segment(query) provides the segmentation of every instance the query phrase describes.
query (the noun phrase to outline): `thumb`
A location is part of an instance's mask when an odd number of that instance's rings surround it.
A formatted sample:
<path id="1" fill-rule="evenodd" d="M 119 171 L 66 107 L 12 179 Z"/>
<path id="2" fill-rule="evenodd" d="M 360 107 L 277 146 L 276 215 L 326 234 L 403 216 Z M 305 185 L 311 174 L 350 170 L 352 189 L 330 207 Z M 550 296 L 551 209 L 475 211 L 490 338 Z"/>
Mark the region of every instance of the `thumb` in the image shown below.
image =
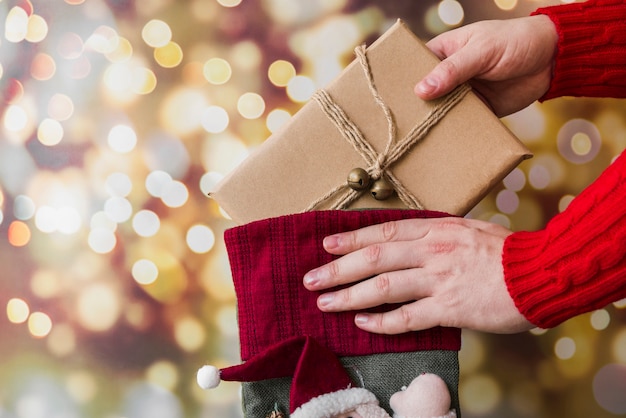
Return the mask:
<path id="1" fill-rule="evenodd" d="M 442 60 L 434 69 L 433 69 L 419 82 L 415 86 L 414 91 L 417 96 L 425 100 L 431 100 L 442 96 L 448 93 L 461 84 L 467 81 L 480 73 L 482 69 L 482 65 L 480 57 L 474 54 L 467 53 L 462 49 Z"/>

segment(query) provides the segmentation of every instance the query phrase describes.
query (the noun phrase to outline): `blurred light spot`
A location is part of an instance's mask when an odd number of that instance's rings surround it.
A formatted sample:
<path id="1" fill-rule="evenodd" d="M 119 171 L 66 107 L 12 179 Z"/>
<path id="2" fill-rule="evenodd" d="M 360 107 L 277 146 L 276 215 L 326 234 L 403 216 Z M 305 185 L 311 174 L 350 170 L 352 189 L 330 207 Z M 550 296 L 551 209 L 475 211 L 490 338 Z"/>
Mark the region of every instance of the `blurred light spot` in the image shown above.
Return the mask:
<path id="1" fill-rule="evenodd" d="M 186 241 L 188 246 L 193 252 L 202 254 L 206 253 L 212 249 L 215 243 L 215 235 L 212 230 L 208 227 L 204 225 L 195 225 L 188 229 L 186 237 Z"/>
<path id="2" fill-rule="evenodd" d="M 35 226 L 42 232 L 47 233 L 51 233 L 57 230 L 58 222 L 57 210 L 55 208 L 45 205 L 38 208 L 35 217 Z"/>
<path id="3" fill-rule="evenodd" d="M 105 54 L 111 53 L 117 49 L 119 42 L 119 37 L 115 29 L 104 25 L 97 28 L 90 37 L 86 40 L 85 45 L 87 48 L 100 53 Z"/>
<path id="4" fill-rule="evenodd" d="M 266 125 L 269 131 L 273 133 L 277 131 L 281 127 L 291 119 L 291 114 L 287 111 L 283 109 L 274 109 L 267 115 Z"/>
<path id="5" fill-rule="evenodd" d="M 562 126 L 557 135 L 557 146 L 560 153 L 565 159 L 573 163 L 578 164 L 586 163 L 594 159 L 597 155 L 601 146 L 601 135 L 597 127 L 590 121 L 583 119 L 571 119 Z"/>
<path id="6" fill-rule="evenodd" d="M 106 69 L 103 78 L 103 82 L 109 91 L 118 95 L 118 96 L 122 96 L 132 90 L 133 84 L 133 69 L 128 62 L 119 62 L 111 65 Z"/>
<path id="7" fill-rule="evenodd" d="M 503 214 L 499 213 L 495 213 L 493 216 L 489 217 L 488 221 L 502 226 L 509 229 L 511 228 L 511 221 L 509 217 Z"/>
<path id="8" fill-rule="evenodd" d="M 506 11 L 513 10 L 517 5 L 517 0 L 495 0 L 495 3 L 499 9 L 506 10 Z"/>
<path id="9" fill-rule="evenodd" d="M 610 322 L 610 316 L 607 310 L 603 309 L 592 312 L 590 320 L 591 325 L 594 329 L 599 331 L 605 329 L 609 326 Z"/>
<path id="10" fill-rule="evenodd" d="M 621 329 L 614 335 L 611 344 L 611 351 L 616 361 L 622 363 L 626 364 L 626 329 Z"/>
<path id="11" fill-rule="evenodd" d="M 48 80 L 52 78 L 56 71 L 56 64 L 54 60 L 50 55 L 43 53 L 39 53 L 31 60 L 30 72 L 32 77 L 37 80 L 42 81 Z"/>
<path id="12" fill-rule="evenodd" d="M 27 245 L 31 238 L 31 233 L 30 229 L 26 223 L 19 221 L 14 221 L 9 225 L 8 232 L 8 240 L 10 244 L 16 247 L 21 247 Z"/>
<path id="13" fill-rule="evenodd" d="M 199 183 L 200 189 L 204 195 L 207 195 L 215 190 L 215 186 L 222 180 L 224 176 L 222 174 L 214 172 L 208 172 L 203 174 L 201 178 Z"/>
<path id="14" fill-rule="evenodd" d="M 86 404 L 94 399 L 97 393 L 97 384 L 95 378 L 90 372 L 84 371 L 71 371 L 66 378 L 66 388 L 71 397 L 77 402 L 81 404 Z"/>
<path id="15" fill-rule="evenodd" d="M 449 28 L 441 19 L 439 15 L 438 10 L 437 4 L 433 4 L 435 5 L 430 6 L 423 15 L 423 22 L 424 26 L 430 33 L 435 34 L 439 34 L 449 29 Z"/>
<path id="16" fill-rule="evenodd" d="M 98 211 L 91 217 L 90 224 L 90 228 L 95 229 L 100 229 L 98 228 L 106 229 L 114 232 L 117 228 L 117 223 L 113 220 L 103 211 Z"/>
<path id="17" fill-rule="evenodd" d="M 156 265 L 151 261 L 146 259 L 140 259 L 133 264 L 131 273 L 133 277 L 136 282 L 142 285 L 147 285 L 155 282 L 158 277 L 158 269 Z"/>
<path id="18" fill-rule="evenodd" d="M 17 105 L 11 105 L 6 108 L 4 118 L 4 125 L 5 129 L 9 131 L 16 132 L 20 131 L 26 127 L 28 122 L 28 118 L 25 110 L 21 107 Z"/>
<path id="19" fill-rule="evenodd" d="M 25 38 L 28 41 L 34 43 L 40 42 L 45 39 L 48 33 L 48 27 L 47 23 L 43 17 L 35 14 L 33 14 L 28 18 L 27 32 Z"/>
<path id="20" fill-rule="evenodd" d="M 270 65 L 268 69 L 268 77 L 271 83 L 279 87 L 286 87 L 291 79 L 296 76 L 296 71 L 294 66 L 290 62 L 283 60 L 277 60 Z"/>
<path id="21" fill-rule="evenodd" d="M 151 93 L 155 89 L 157 84 L 157 80 L 156 76 L 153 71 L 147 68 L 143 67 L 133 69 L 133 75 L 131 83 L 133 92 L 144 95 Z"/>
<path id="22" fill-rule="evenodd" d="M 183 206 L 187 202 L 189 195 L 187 188 L 182 182 L 178 181 L 170 181 L 164 188 L 162 192 L 161 198 L 163 202 L 166 206 L 174 208 Z"/>
<path id="23" fill-rule="evenodd" d="M 229 118 L 228 114 L 225 109 L 219 106 L 210 106 L 206 108 L 203 114 L 201 123 L 205 130 L 210 133 L 219 133 L 225 131 L 229 124 Z"/>
<path id="24" fill-rule="evenodd" d="M 165 68 L 173 68 L 177 66 L 182 62 L 183 56 L 183 51 L 181 46 L 174 42 L 170 42 L 163 46 L 154 49 L 154 57 L 156 62 L 161 66 Z"/>
<path id="25" fill-rule="evenodd" d="M 127 174 L 119 172 L 115 172 L 106 177 L 105 186 L 107 191 L 110 195 L 120 197 L 125 197 L 129 195 L 132 190 L 132 182 L 130 178 Z"/>
<path id="26" fill-rule="evenodd" d="M 517 192 L 523 189 L 525 185 L 526 181 L 525 175 L 523 171 L 518 168 L 514 168 L 503 180 L 503 184 L 507 189 L 512 191 Z"/>
<path id="27" fill-rule="evenodd" d="M 103 254 L 111 252 L 115 248 L 116 242 L 116 238 L 114 232 L 108 229 L 102 228 L 95 228 L 90 231 L 88 238 L 88 244 L 91 249 L 96 253 Z"/>
<path id="28" fill-rule="evenodd" d="M 105 201 L 104 208 L 104 212 L 114 221 L 118 223 L 122 223 L 130 219 L 132 212 L 132 205 L 126 198 L 117 196 L 113 196 Z"/>
<path id="29" fill-rule="evenodd" d="M 50 270 L 40 269 L 34 272 L 30 281 L 30 290 L 38 297 L 44 299 L 48 299 L 59 295 L 62 289 L 60 282 L 59 275 Z"/>
<path id="30" fill-rule="evenodd" d="M 619 309 L 621 309 L 626 308 L 626 299 L 621 299 L 621 300 L 614 302 L 613 305 L 614 306 Z"/>
<path id="31" fill-rule="evenodd" d="M 91 63 L 87 57 L 81 56 L 72 62 L 70 67 L 69 76 L 73 79 L 77 80 L 86 78 L 90 74 L 91 70 Z"/>
<path id="32" fill-rule="evenodd" d="M 146 380 L 149 382 L 162 387 L 168 390 L 174 390 L 179 381 L 179 374 L 176 365 L 169 361 L 162 360 L 156 362 L 149 366 L 146 372 Z"/>
<path id="33" fill-rule="evenodd" d="M 58 209 L 57 215 L 58 217 L 57 230 L 61 233 L 68 235 L 76 233 L 80 229 L 82 222 L 80 215 L 76 209 L 68 206 L 65 206 Z"/>
<path id="34" fill-rule="evenodd" d="M 74 112 L 74 105 L 70 97 L 64 94 L 57 93 L 52 96 L 48 103 L 48 113 L 49 117 L 58 121 L 64 121 L 70 118 Z"/>
<path id="35" fill-rule="evenodd" d="M 25 195 L 19 195 L 15 197 L 13 204 L 13 211 L 15 218 L 24 221 L 32 218 L 35 214 L 36 207 L 34 201 L 29 197 Z"/>
<path id="36" fill-rule="evenodd" d="M 33 337 L 40 338 L 47 336 L 50 332 L 52 328 L 52 322 L 49 316 L 42 312 L 33 312 L 28 319 L 28 327 L 29 331 Z"/>
<path id="37" fill-rule="evenodd" d="M 576 344 L 572 338 L 566 337 L 562 337 L 556 341 L 554 348 L 555 355 L 560 359 L 565 360 L 572 358 L 576 352 Z"/>
<path id="38" fill-rule="evenodd" d="M 76 346 L 76 336 L 74 331 L 70 325 L 66 324 L 55 324 L 55 326 L 52 330 L 47 339 L 47 345 L 50 352 L 59 357 L 67 356 L 75 350 Z"/>
<path id="39" fill-rule="evenodd" d="M 158 216 L 152 211 L 148 210 L 141 210 L 133 216 L 132 224 L 133 228 L 138 235 L 144 237 L 149 237 L 154 235 L 158 232 L 160 225 L 160 220 Z"/>
<path id="40" fill-rule="evenodd" d="M 563 212 L 575 198 L 575 196 L 571 195 L 563 195 L 559 201 L 558 206 L 559 212 Z"/>
<path id="41" fill-rule="evenodd" d="M 6 39 L 10 42 L 16 43 L 24 40 L 28 31 L 28 23 L 29 17 L 25 10 L 15 5 L 8 13 L 5 20 L 5 29 L 4 34 Z"/>
<path id="42" fill-rule="evenodd" d="M 593 378 L 593 390 L 594 396 L 599 405 L 604 409 L 615 415 L 621 415 L 626 414 L 626 398 L 624 395 L 626 392 L 626 365 L 622 364 L 608 364 L 600 369 Z"/>
<path id="43" fill-rule="evenodd" d="M 219 58 L 212 58 L 207 61 L 204 65 L 203 70 L 203 74 L 207 81 L 212 84 L 219 85 L 226 83 L 230 79 L 232 72 L 230 65 L 226 60 Z"/>
<path id="44" fill-rule="evenodd" d="M 146 23 L 143 28 L 141 34 L 142 34 L 142 38 L 146 44 L 154 48 L 162 47 L 168 44 L 172 38 L 172 32 L 170 27 L 165 21 L 154 19 Z"/>
<path id="45" fill-rule="evenodd" d="M 229 57 L 232 66 L 244 71 L 256 71 L 260 64 L 264 58 L 263 53 L 255 42 L 249 41 L 240 41 L 231 49 L 231 53 Z"/>
<path id="46" fill-rule="evenodd" d="M 464 11 L 462 5 L 458 1 L 454 0 L 442 0 L 438 6 L 438 12 L 441 19 L 444 23 L 450 26 L 454 26 L 459 25 L 463 21 L 464 15 Z"/>
<path id="47" fill-rule="evenodd" d="M 111 328 L 115 323 L 120 315 L 121 303 L 118 296 L 110 286 L 101 283 L 97 283 L 86 287 L 79 293 L 77 304 L 77 318 L 81 325 L 87 330 L 96 332 L 105 331 Z"/>
<path id="48" fill-rule="evenodd" d="M 529 182 L 535 189 L 540 190 L 545 189 L 550 183 L 551 179 L 549 170 L 545 166 L 538 164 L 534 164 L 529 171 Z"/>
<path id="49" fill-rule="evenodd" d="M 249 119 L 255 119 L 261 116 L 265 110 L 265 103 L 262 97 L 255 93 L 248 92 L 240 96 L 237 103 L 237 108 L 239 112 L 244 118 Z"/>
<path id="50" fill-rule="evenodd" d="M 24 89 L 22 83 L 18 80 L 14 78 L 10 78 L 7 80 L 5 80 L 5 85 L 2 92 L 2 98 L 6 104 L 13 104 L 19 101 L 23 97 Z M 0 63 L 0 79 L 2 79 L 2 66 Z"/>
<path id="51" fill-rule="evenodd" d="M 197 350 L 202 347 L 206 337 L 206 333 L 202 324 L 200 321 L 193 317 L 186 317 L 176 321 L 175 326 L 174 333 L 177 344 L 184 350 L 188 352 L 192 352 Z"/>
<path id="52" fill-rule="evenodd" d="M 492 414 L 501 401 L 502 395 L 499 385 L 494 378 L 488 375 L 481 374 L 477 374 L 465 378 L 465 382 L 460 384 L 460 404 L 463 405 L 464 413 L 471 414 L 479 416 Z"/>
<path id="53" fill-rule="evenodd" d="M 202 152 L 204 166 L 207 171 L 212 171 L 223 174 L 228 173 L 247 157 L 248 153 L 247 147 L 239 140 L 234 137 L 226 135 L 221 135 L 212 138 L 204 142 L 204 146 Z"/>
<path id="54" fill-rule="evenodd" d="M 20 324 L 25 322 L 29 318 L 30 310 L 28 304 L 24 300 L 17 298 L 13 298 L 8 301 L 6 308 L 7 317 L 9 321 L 16 324 Z"/>
<path id="55" fill-rule="evenodd" d="M 53 119 L 47 118 L 43 119 L 39 125 L 37 132 L 37 138 L 39 142 L 46 146 L 53 146 L 59 144 L 63 138 L 64 134 L 64 130 L 61 123 Z"/>
<path id="56" fill-rule="evenodd" d="M 221 334 L 226 336 L 235 337 L 238 335 L 237 313 L 235 306 L 224 306 L 217 311 L 216 319 L 216 324 L 219 329 Z"/>
<path id="57" fill-rule="evenodd" d="M 60 56 L 66 59 L 71 60 L 76 59 L 83 53 L 84 47 L 84 43 L 82 39 L 78 34 L 71 32 L 67 32 L 62 35 L 57 44 L 57 50 Z"/>
<path id="58" fill-rule="evenodd" d="M 137 137 L 135 131 L 131 127 L 124 125 L 115 125 L 110 131 L 107 138 L 108 145 L 115 151 L 119 153 L 127 153 L 133 150 L 137 143 Z"/>
<path id="59" fill-rule="evenodd" d="M 519 205 L 519 199 L 516 193 L 508 189 L 504 189 L 499 192 L 496 197 L 496 206 L 501 212 L 509 214 L 514 213 L 518 209 Z"/>
<path id="60" fill-rule="evenodd" d="M 181 135 L 188 134 L 202 127 L 201 123 L 204 110 L 209 106 L 208 101 L 199 89 L 189 88 L 180 88 L 172 91 L 167 95 L 162 104 L 159 112 L 159 116 L 164 127 L 173 133 Z"/>
<path id="61" fill-rule="evenodd" d="M 229 8 L 238 6 L 242 1 L 243 0 L 217 0 L 219 4 L 225 7 L 229 7 Z"/>
<path id="62" fill-rule="evenodd" d="M 133 49 L 132 45 L 129 40 L 123 37 L 119 36 L 117 45 L 115 49 L 110 52 L 106 54 L 107 59 L 112 62 L 121 62 L 126 61 L 131 58 L 133 53 Z"/>
<path id="63" fill-rule="evenodd" d="M 316 90 L 313 80 L 308 77 L 304 76 L 294 76 L 289 82 L 287 86 L 287 95 L 295 102 L 304 102 L 308 101 Z"/>
<path id="64" fill-rule="evenodd" d="M 149 284 L 141 286 L 141 289 L 154 299 L 160 302 L 169 304 L 180 300 L 188 285 L 188 276 L 186 271 L 181 264 L 181 257 L 159 247 L 152 247 L 149 254 L 150 258 L 156 265 L 158 272 L 158 276 L 156 280 Z M 171 248 L 171 243 L 167 242 Z"/>
<path id="65" fill-rule="evenodd" d="M 474 332 L 468 330 L 462 334 L 462 342 L 463 350 L 459 351 L 460 360 L 463 365 L 463 369 L 464 373 L 469 374 L 475 373 L 478 370 L 485 360 L 485 342 Z"/>
<path id="66" fill-rule="evenodd" d="M 148 192 L 151 196 L 159 198 L 162 197 L 165 188 L 172 180 L 171 175 L 161 170 L 155 170 L 150 172 L 146 178 L 145 185 Z"/>

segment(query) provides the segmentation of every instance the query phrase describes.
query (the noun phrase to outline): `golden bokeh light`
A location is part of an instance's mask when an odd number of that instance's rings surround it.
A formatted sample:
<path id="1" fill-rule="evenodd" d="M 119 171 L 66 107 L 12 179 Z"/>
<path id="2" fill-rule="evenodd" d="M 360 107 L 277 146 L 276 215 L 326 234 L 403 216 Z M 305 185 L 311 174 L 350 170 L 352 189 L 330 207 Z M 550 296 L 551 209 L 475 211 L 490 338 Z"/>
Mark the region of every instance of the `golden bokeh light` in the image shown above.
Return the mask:
<path id="1" fill-rule="evenodd" d="M 54 119 L 47 118 L 41 121 L 38 128 L 37 133 L 37 139 L 44 145 L 49 146 L 53 146 L 59 144 L 63 138 L 64 132 L 63 127 L 60 122 Z"/>
<path id="2" fill-rule="evenodd" d="M 122 305 L 119 295 L 113 287 L 104 283 L 94 283 L 87 286 L 79 292 L 76 306 L 77 320 L 84 329 L 95 332 L 102 332 L 111 329 L 120 317 Z"/>
<path id="3" fill-rule="evenodd" d="M 25 38 L 28 42 L 37 43 L 43 41 L 46 37 L 48 33 L 48 26 L 46 20 L 41 16 L 34 14 L 28 17 L 27 32 Z"/>
<path id="4" fill-rule="evenodd" d="M 248 92 L 241 95 L 237 103 L 237 108 L 239 112 L 244 118 L 249 119 L 255 119 L 260 117 L 264 113 L 265 109 L 265 103 L 263 99 L 258 93 Z"/>
<path id="5" fill-rule="evenodd" d="M 205 341 L 206 337 L 206 333 L 203 324 L 196 318 L 188 316 L 176 321 L 174 327 L 174 334 L 177 344 L 184 350 L 188 352 L 192 352 L 201 348 Z"/>
<path id="6" fill-rule="evenodd" d="M 294 66 L 290 62 L 283 60 L 278 60 L 269 65 L 268 72 L 268 77 L 271 83 L 277 86 L 282 87 L 286 87 L 291 79 L 296 76 L 296 71 Z"/>
<path id="7" fill-rule="evenodd" d="M 203 69 L 203 74 L 207 81 L 212 84 L 219 85 L 224 84 L 229 81 L 232 75 L 232 70 L 230 64 L 225 60 L 221 58 L 212 58 L 205 62 Z"/>
<path id="8" fill-rule="evenodd" d="M 26 301 L 22 299 L 18 298 L 11 298 L 8 302 L 6 308 L 6 312 L 8 320 L 13 323 L 18 324 L 23 323 L 27 321 L 30 314 L 30 309 Z"/>
<path id="9" fill-rule="evenodd" d="M 170 43 L 172 38 L 172 31 L 169 25 L 164 21 L 157 19 L 153 19 L 145 24 L 141 32 L 142 38 L 146 44 L 154 48 L 164 47 Z"/>
<path id="10" fill-rule="evenodd" d="M 28 321 L 28 329 L 32 336 L 36 338 L 42 338 L 47 336 L 51 332 L 52 328 L 52 321 L 50 317 L 46 314 L 42 312 L 34 312 L 29 315 Z"/>
<path id="11" fill-rule="evenodd" d="M 182 62 L 183 58 L 183 52 L 181 46 L 174 42 L 170 42 L 165 45 L 155 48 L 154 53 L 154 58 L 157 63 L 161 66 L 165 68 L 173 68 L 177 66 Z"/>
<path id="12" fill-rule="evenodd" d="M 31 238 L 31 231 L 28 225 L 21 221 L 14 221 L 10 223 L 7 233 L 8 242 L 12 245 L 16 247 L 21 247 L 26 246 L 29 242 Z"/>

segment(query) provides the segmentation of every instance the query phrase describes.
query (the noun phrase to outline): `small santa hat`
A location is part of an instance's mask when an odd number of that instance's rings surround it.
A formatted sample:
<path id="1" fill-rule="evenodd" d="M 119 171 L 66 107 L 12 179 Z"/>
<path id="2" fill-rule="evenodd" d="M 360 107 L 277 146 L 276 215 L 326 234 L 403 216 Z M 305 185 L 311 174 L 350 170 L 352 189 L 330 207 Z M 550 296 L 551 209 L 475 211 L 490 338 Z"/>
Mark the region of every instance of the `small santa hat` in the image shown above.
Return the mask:
<path id="1" fill-rule="evenodd" d="M 336 355 L 310 337 L 303 336 L 290 338 L 269 347 L 244 363 L 219 370 L 212 366 L 204 366 L 198 372 L 197 377 L 198 385 L 204 389 L 217 387 L 221 380 L 232 381 L 249 382 L 281 377 L 293 377 L 290 394 L 290 417 L 295 418 L 318 418 L 337 415 L 353 410 L 360 405 L 371 404 L 378 405 L 378 401 L 373 393 L 363 388 L 352 387 L 353 383 Z"/>

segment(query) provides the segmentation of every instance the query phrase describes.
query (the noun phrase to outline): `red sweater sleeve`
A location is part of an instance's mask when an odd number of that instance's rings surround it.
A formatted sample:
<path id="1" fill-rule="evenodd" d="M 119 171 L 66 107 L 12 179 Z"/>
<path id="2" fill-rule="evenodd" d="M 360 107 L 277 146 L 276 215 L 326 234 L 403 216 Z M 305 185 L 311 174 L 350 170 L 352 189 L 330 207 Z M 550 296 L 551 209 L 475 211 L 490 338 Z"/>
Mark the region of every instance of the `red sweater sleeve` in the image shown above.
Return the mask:
<path id="1" fill-rule="evenodd" d="M 532 232 L 515 232 L 506 239 L 503 251 L 503 263 L 505 279 L 510 293 L 518 309 L 532 323 L 543 328 L 553 327 L 574 316 L 603 307 L 626 296 L 626 150 L 601 174 L 599 178 L 573 200 L 566 210 L 554 217 L 543 230 Z"/>
<path id="2" fill-rule="evenodd" d="M 626 0 L 591 0 L 583 3 L 574 3 L 537 9 L 533 14 L 544 14 L 550 17 L 555 25 L 559 38 L 551 87 L 541 100 L 565 96 L 605 97 L 622 98 L 626 97 Z"/>

